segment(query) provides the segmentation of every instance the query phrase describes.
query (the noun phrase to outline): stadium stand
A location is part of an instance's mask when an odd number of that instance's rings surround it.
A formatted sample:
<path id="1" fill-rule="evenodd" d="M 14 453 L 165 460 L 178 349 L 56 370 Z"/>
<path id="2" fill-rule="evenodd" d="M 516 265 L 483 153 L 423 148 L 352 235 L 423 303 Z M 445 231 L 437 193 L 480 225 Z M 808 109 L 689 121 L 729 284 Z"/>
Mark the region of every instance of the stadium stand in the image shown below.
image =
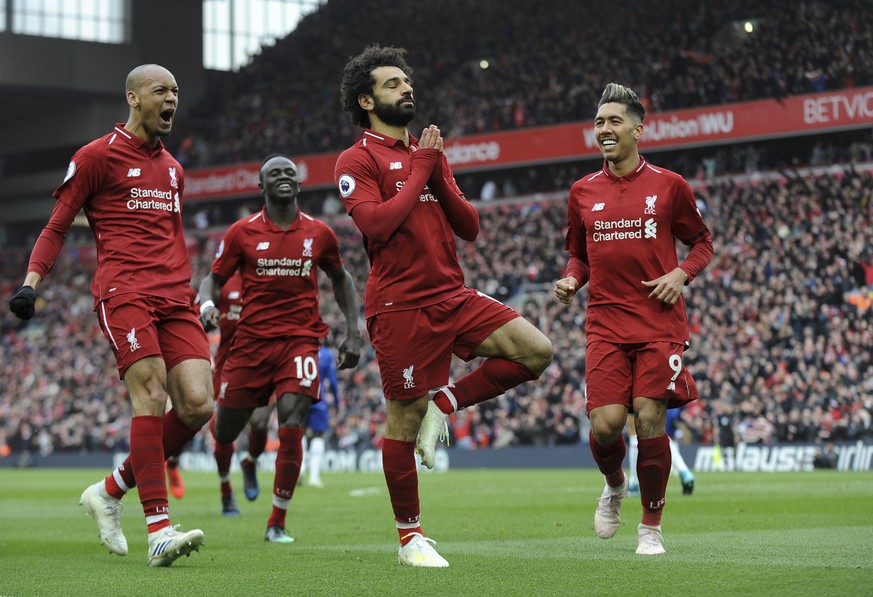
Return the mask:
<path id="1" fill-rule="evenodd" d="M 477 0 L 399 5 L 383 1 L 332 0 L 237 75 L 218 77 L 198 110 L 183 121 L 170 142 L 185 167 L 242 162 L 279 150 L 296 156 L 346 148 L 359 132 L 338 115 L 339 74 L 347 58 L 372 41 L 410 48 L 410 61 L 418 66 L 414 78 L 427 100 L 419 105 L 418 128 L 436 121 L 447 138 L 498 130 L 589 120 L 606 76 L 637 89 L 651 112 L 793 95 L 873 84 L 873 14 L 865 0 L 799 3 L 794 10 L 752 0 L 699 2 L 676 0 L 668 4 L 632 1 L 623 12 L 620 40 L 587 3 L 541 0 L 534 11 L 526 0 L 483 1 Z M 420 35 L 427 23 L 453 23 L 434 36 Z M 753 36 L 742 29 L 747 20 L 756 28 Z"/>
<path id="2" fill-rule="evenodd" d="M 847 167 L 806 174 L 775 173 L 760 180 L 739 182 L 731 176 L 695 188 L 710 224 L 716 231 L 716 260 L 687 296 L 693 325 L 692 348 L 687 364 L 693 371 L 704 399 L 682 416 L 689 440 L 710 444 L 716 404 L 728 403 L 737 411 L 736 432 L 748 443 L 873 438 L 873 359 L 868 348 L 873 344 L 873 255 L 868 242 L 873 212 L 873 176 Z M 470 282 L 513 304 L 547 331 L 556 346 L 555 360 L 541 382 L 523 390 L 511 390 L 496 400 L 455 417 L 452 427 L 458 447 L 576 444 L 584 425 L 582 309 L 563 307 L 551 298 L 550 288 L 564 264 L 563 241 L 565 202 L 560 191 L 549 198 L 496 202 L 481 206 L 483 236 L 475 247 L 466 244 L 460 248 Z M 121 383 L 112 383 L 112 359 L 95 323 L 87 290 L 90 272 L 71 256 L 59 266 L 42 296 L 46 300 L 39 326 L 24 326 L 3 313 L 0 355 L 5 363 L 2 383 L 4 432 L 11 448 L 40 450 L 40 442 L 50 442 L 52 450 L 124 449 L 129 414 Z M 383 422 L 378 368 L 369 354 L 354 371 L 344 373 L 347 409 L 334 424 L 333 446 L 368 445 L 379 442 L 379 426 Z M 341 239 L 348 268 L 359 281 L 366 277 L 367 264 L 355 230 L 340 216 L 333 223 Z M 204 235 L 196 270 L 205 272 L 221 228 Z M 340 317 L 328 309 L 326 318 Z M 456 375 L 467 365 L 458 363 Z"/>
<path id="3" fill-rule="evenodd" d="M 589 119 L 607 75 L 643 90 L 652 112 L 873 84 L 873 14 L 862 0 L 802 3 L 795 12 L 750 1 L 643 3 L 628 12 L 623 37 L 640 43 L 618 44 L 584 4 L 543 0 L 535 11 L 519 0 L 404 4 L 331 0 L 241 73 L 214 75 L 208 102 L 191 111 L 168 142 L 186 167 L 247 161 L 277 150 L 296 155 L 342 149 L 356 134 L 338 111 L 338 75 L 346 58 L 372 40 L 411 47 L 417 85 L 424 86 L 432 102 L 421 106 L 420 123 L 437 122 L 449 136 Z M 718 416 L 728 412 L 735 437 L 749 443 L 873 440 L 873 250 L 869 239 L 873 221 L 873 140 L 868 130 L 824 136 L 664 153 L 651 158 L 691 180 L 714 236 L 716 260 L 686 295 L 694 329 L 689 365 L 705 398 L 682 413 L 685 439 L 706 444 L 718 441 Z M 583 390 L 584 310 L 560 306 L 551 296 L 551 286 L 566 262 L 563 247 L 567 190 L 574 179 L 600 166 L 589 161 L 459 175 L 459 181 L 470 197 L 492 196 L 479 204 L 483 233 L 475 245 L 459 244 L 469 283 L 517 307 L 555 342 L 555 361 L 542 380 L 452 417 L 453 444 L 464 448 L 572 444 L 587 437 Z M 0 444 L 13 452 L 126 450 L 130 412 L 123 385 L 113 375 L 114 363 L 91 310 L 89 235 L 77 232 L 42 289 L 38 317 L 26 325 L 4 310 L 0 316 Z M 331 444 L 343 448 L 378 446 L 384 419 L 378 369 L 370 353 L 355 370 L 342 373 L 346 411 L 335 414 Z M 195 283 L 204 276 L 225 226 L 258 201 L 190 205 L 187 209 Z M 346 263 L 362 292 L 368 266 L 356 232 L 344 215 L 324 208 L 322 192 L 301 203 L 330 222 L 339 234 Z M 29 246 L 0 254 L 3 296 L 11 296 L 26 265 Z M 420 34 L 424 22 L 453 22 L 430 40 Z M 737 19 L 750 16 L 761 36 L 738 32 Z M 193 449 L 208 448 L 212 439 L 202 433 Z M 676 14 L 685 15 L 687 27 L 675 27 Z"/>

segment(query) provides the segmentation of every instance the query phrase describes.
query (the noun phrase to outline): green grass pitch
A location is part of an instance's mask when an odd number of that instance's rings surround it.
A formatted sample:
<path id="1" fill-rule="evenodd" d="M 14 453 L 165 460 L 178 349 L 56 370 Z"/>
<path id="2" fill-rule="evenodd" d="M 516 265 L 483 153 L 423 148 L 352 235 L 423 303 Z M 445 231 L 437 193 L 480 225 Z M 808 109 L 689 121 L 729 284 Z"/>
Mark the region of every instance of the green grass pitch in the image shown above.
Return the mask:
<path id="1" fill-rule="evenodd" d="M 638 497 L 625 500 L 622 527 L 612 540 L 599 540 L 593 532 L 593 514 L 603 478 L 594 470 L 460 470 L 420 476 L 424 529 L 450 564 L 449 569 L 415 569 L 396 564 L 397 541 L 383 476 L 377 473 L 324 474 L 325 489 L 298 487 L 288 515 L 288 530 L 298 540 L 290 545 L 265 544 L 263 535 L 270 506 L 271 474 L 260 473 L 262 494 L 256 502 L 245 502 L 238 473 L 233 477 L 242 517 L 222 518 L 215 474 L 185 472 L 187 495 L 181 500 L 170 499 L 172 521 L 187 529 L 199 527 L 207 534 L 202 550 L 164 570 L 147 567 L 145 526 L 136 493 L 127 496 L 123 526 L 131 548 L 128 557 L 111 556 L 98 542 L 96 526 L 77 504 L 82 489 L 106 474 L 97 470 L 0 469 L 0 596 L 95 596 L 377 595 L 381 596 L 448 595 L 550 596 L 565 595 L 792 595 L 873 595 L 873 472 L 753 473 L 700 473 L 693 496 L 683 496 L 677 478 L 671 478 L 663 522 L 666 556 L 641 557 L 634 554 L 641 509 Z"/>

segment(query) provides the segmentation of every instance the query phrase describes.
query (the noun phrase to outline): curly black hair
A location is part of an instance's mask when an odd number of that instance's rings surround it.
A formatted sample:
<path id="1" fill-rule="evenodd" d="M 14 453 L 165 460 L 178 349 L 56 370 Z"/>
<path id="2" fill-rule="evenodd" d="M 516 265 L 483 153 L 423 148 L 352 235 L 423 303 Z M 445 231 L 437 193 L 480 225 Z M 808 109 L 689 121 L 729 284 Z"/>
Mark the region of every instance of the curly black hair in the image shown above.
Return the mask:
<path id="1" fill-rule="evenodd" d="M 372 95 L 375 81 L 372 75 L 374 69 L 384 66 L 393 66 L 399 68 L 408 76 L 412 77 L 412 69 L 405 61 L 406 49 L 388 46 L 383 47 L 375 44 L 366 47 L 363 52 L 350 58 L 344 69 L 340 90 L 340 101 L 344 111 L 348 113 L 352 124 L 362 127 L 366 127 L 370 125 L 368 112 L 359 105 L 358 98 L 361 94 Z"/>

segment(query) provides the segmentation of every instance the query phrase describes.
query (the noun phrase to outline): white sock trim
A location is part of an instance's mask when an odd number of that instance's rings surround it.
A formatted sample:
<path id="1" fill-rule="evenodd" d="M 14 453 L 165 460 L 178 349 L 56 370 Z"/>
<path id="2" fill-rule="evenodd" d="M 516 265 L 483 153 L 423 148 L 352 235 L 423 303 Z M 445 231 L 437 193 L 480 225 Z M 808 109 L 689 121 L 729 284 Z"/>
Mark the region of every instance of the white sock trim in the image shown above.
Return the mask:
<path id="1" fill-rule="evenodd" d="M 119 470 L 115 469 L 112 474 L 114 480 L 120 489 L 126 494 L 131 489 L 124 482 L 121 475 Z"/>
<path id="2" fill-rule="evenodd" d="M 280 498 L 273 493 L 272 500 L 272 505 L 278 508 L 283 510 L 287 510 L 289 506 L 291 499 L 284 499 Z"/>
<path id="3" fill-rule="evenodd" d="M 156 515 L 145 516 L 147 525 L 153 524 L 159 522 L 163 520 L 169 520 L 168 514 L 160 514 Z"/>
<path id="4" fill-rule="evenodd" d="M 458 412 L 458 403 L 456 398 L 452 392 L 449 388 L 449 386 L 447 386 L 440 389 L 446 395 L 450 402 L 452 406 L 453 412 Z"/>

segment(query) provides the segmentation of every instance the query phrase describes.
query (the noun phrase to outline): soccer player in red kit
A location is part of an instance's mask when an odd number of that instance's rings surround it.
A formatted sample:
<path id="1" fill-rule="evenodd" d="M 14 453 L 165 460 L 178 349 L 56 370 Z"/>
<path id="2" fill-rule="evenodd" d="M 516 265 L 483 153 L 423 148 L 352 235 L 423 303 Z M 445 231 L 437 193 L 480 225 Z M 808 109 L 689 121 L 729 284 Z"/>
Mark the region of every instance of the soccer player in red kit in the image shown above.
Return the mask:
<path id="1" fill-rule="evenodd" d="M 207 329 L 217 325 L 218 311 L 213 304 L 225 282 L 238 270 L 242 278 L 243 306 L 228 358 L 222 369 L 214 431 L 217 443 L 231 444 L 247 424 L 255 408 L 267 405 L 274 390 L 277 395 L 279 448 L 277 453 L 272 510 L 268 520 L 265 541 L 277 543 L 294 542 L 286 530 L 286 513 L 299 477 L 303 454 L 302 441 L 305 423 L 312 402 L 319 400 L 318 355 L 321 341 L 330 330 L 320 316 L 317 268 L 324 270 L 331 281 L 335 298 L 346 320 L 347 336 L 339 346 L 339 367 L 354 367 L 359 359 L 362 340 L 359 331 L 357 302 L 353 280 L 343 265 L 336 235 L 327 225 L 300 211 L 296 202 L 300 187 L 297 166 L 285 156 L 269 156 L 261 167 L 259 185 L 265 198 L 264 210 L 231 224 L 218 250 L 210 274 L 200 283 L 200 298 L 213 298 L 201 304 L 201 318 Z"/>
<path id="2" fill-rule="evenodd" d="M 353 123 L 364 128 L 363 138 L 339 156 L 334 175 L 344 206 L 363 235 L 370 266 L 365 295 L 367 326 L 379 365 L 387 411 L 387 426 L 382 447 L 383 467 L 400 540 L 398 559 L 404 565 L 445 568 L 449 563 L 435 551 L 421 526 L 415 450 L 419 450 L 423 466 L 433 468 L 436 441 L 446 430 L 446 419 L 451 412 L 488 400 L 525 381 L 536 380 L 552 360 L 551 342 L 536 328 L 509 307 L 473 289 L 465 288 L 454 236 L 473 242 L 479 233 L 479 214 L 460 192 L 443 151 L 443 139 L 436 125 L 426 127 L 419 140 L 406 129 L 416 112 L 410 69 L 401 48 L 370 46 L 346 64 L 341 85 L 341 102 Z M 466 360 L 486 356 L 481 366 L 448 387 L 452 353 Z"/>
<path id="3" fill-rule="evenodd" d="M 565 244 L 570 255 L 565 277 L 555 284 L 555 296 L 566 305 L 586 282 L 589 286 L 586 329 L 586 406 L 591 424 L 589 443 L 595 460 L 606 481 L 595 515 L 595 533 L 604 540 L 613 536 L 620 526 L 620 507 L 629 487 L 622 466 L 627 449 L 621 434 L 630 410 L 634 413 L 639 450 L 637 468 L 643 512 L 638 531 L 638 555 L 665 554 L 660 523 L 671 466 L 671 453 L 665 427 L 666 411 L 699 398 L 693 378 L 683 366 L 682 356 L 690 338 L 682 289 L 704 270 L 713 257 L 712 237 L 698 210 L 691 188 L 681 176 L 648 163 L 638 152 L 638 143 L 643 134 L 645 110 L 635 92 L 611 82 L 602 95 L 594 122 L 595 136 L 605 160 L 603 168 L 577 181 L 570 190 L 568 212 L 569 224 Z M 675 246 L 676 238 L 691 248 L 685 260 L 679 264 Z"/>
<path id="4" fill-rule="evenodd" d="M 179 200 L 184 190 L 184 174 L 179 164 L 165 149 L 160 139 L 170 133 L 178 103 L 179 88 L 172 74 L 160 65 L 148 64 L 133 69 L 125 80 L 129 117 L 125 124 L 117 124 L 113 131 L 75 152 L 62 185 L 54 192 L 57 202 L 49 221 L 34 246 L 24 283 L 10 301 L 10 309 L 25 320 L 33 316 L 36 288 L 52 268 L 76 214 L 83 208 L 96 242 L 99 263 L 91 287 L 99 323 L 117 359 L 117 369 L 131 397 L 130 455 L 110 476 L 84 490 L 80 502 L 98 523 L 100 540 L 113 554 L 126 555 L 129 549 L 120 524 L 119 499 L 136 485 L 148 527 L 149 565 L 169 566 L 179 557 L 199 548 L 205 539 L 202 530 L 182 532 L 170 525 L 164 459 L 177 454 L 209 419 L 213 410 L 209 346 L 193 305 L 195 294 L 190 284 L 191 268 L 182 225 Z M 168 393 L 173 407 L 164 414 Z"/>
<path id="5" fill-rule="evenodd" d="M 213 377 L 213 387 L 215 396 L 219 394 L 223 367 L 229 355 L 232 342 L 242 310 L 242 280 L 239 273 L 234 273 L 221 288 L 219 300 L 216 305 L 218 312 L 218 328 L 220 336 L 218 347 L 214 358 Z M 272 405 L 255 409 L 249 421 L 248 444 L 247 450 L 239 453 L 244 479 L 244 491 L 247 499 L 251 501 L 257 498 L 259 492 L 256 474 L 257 459 L 266 448 L 268 423 L 272 410 Z M 239 516 L 239 512 L 230 480 L 230 468 L 233 454 L 236 448 L 235 443 L 225 444 L 216 441 L 214 455 L 220 480 L 220 492 L 222 504 L 222 515 L 227 516 Z"/>
<path id="6" fill-rule="evenodd" d="M 220 388 L 221 372 L 229 354 L 232 341 L 242 309 L 242 282 L 239 273 L 234 273 L 221 288 L 219 299 L 216 303 L 209 299 L 216 307 L 218 311 L 218 317 L 219 343 L 213 360 L 213 387 L 214 395 L 218 395 Z M 230 466 L 231 458 L 235 448 L 234 444 L 216 444 L 214 454 L 218 468 L 222 506 L 222 514 L 226 516 L 236 516 L 240 514 L 236 504 L 230 481 Z M 214 415 L 210 425 L 214 425 Z"/>
<path id="7" fill-rule="evenodd" d="M 228 354 L 231 343 L 242 308 L 242 295 L 241 280 L 239 274 L 234 274 L 222 288 L 217 306 L 219 313 L 219 343 L 213 359 L 212 379 L 213 383 L 213 394 L 217 395 L 219 391 L 221 371 Z M 225 459 L 223 455 L 219 455 L 219 446 L 216 445 L 215 457 L 220 466 L 226 460 L 228 467 L 226 471 L 219 468 L 220 488 L 222 503 L 222 514 L 226 516 L 238 516 L 240 513 L 237 507 L 229 478 L 230 459 L 235 448 L 234 443 L 220 448 L 230 450 L 230 456 Z M 178 500 L 184 496 L 184 486 L 179 469 L 178 457 L 167 460 L 167 469 L 170 491 Z M 181 495 L 177 495 L 177 491 L 181 491 Z"/>

